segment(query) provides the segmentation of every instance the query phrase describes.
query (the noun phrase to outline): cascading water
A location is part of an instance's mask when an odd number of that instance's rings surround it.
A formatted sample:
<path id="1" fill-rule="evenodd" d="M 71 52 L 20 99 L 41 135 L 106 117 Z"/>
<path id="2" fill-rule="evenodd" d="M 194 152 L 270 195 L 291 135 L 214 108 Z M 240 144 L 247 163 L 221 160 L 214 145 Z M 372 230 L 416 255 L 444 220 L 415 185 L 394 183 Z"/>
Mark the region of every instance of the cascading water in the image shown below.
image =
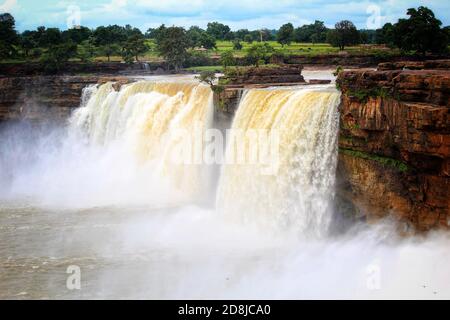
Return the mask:
<path id="1" fill-rule="evenodd" d="M 98 87 L 90 87 L 83 93 L 90 97 L 82 99 L 84 105 L 74 112 L 70 120 L 70 133 L 79 137 L 84 135 L 90 144 L 101 145 L 107 148 L 114 147 L 125 153 L 134 155 L 133 160 L 139 165 L 156 173 L 161 180 L 165 180 L 187 200 L 196 200 L 207 187 L 209 175 L 201 163 L 195 161 L 194 148 L 188 155 L 177 152 L 185 135 L 191 136 L 202 135 L 212 124 L 212 92 L 209 87 L 191 82 L 163 82 L 142 81 L 122 86 L 120 91 L 115 91 L 113 83 L 107 83 Z"/>
<path id="2" fill-rule="evenodd" d="M 251 134 L 246 134 L 253 130 L 267 130 L 278 135 L 278 157 L 274 172 L 265 173 L 266 162 L 247 164 L 233 163 L 224 165 L 218 192 L 217 205 L 224 215 L 245 223 L 249 222 L 285 230 L 289 228 L 304 235 L 309 234 L 320 236 L 327 233 L 331 220 L 331 211 L 330 202 L 333 196 L 337 151 L 338 114 L 337 109 L 341 96 L 335 89 L 286 89 L 266 90 L 254 89 L 247 92 L 241 101 L 232 126 L 232 130 L 243 131 L 244 144 L 248 147 L 257 145 L 256 149 L 263 150 L 267 141 L 253 138 Z M 235 143 L 228 142 L 227 154 L 237 153 Z"/>
<path id="3" fill-rule="evenodd" d="M 370 227 L 356 224 L 347 233 L 324 238 L 332 224 L 330 203 L 333 197 L 339 93 L 327 86 L 250 90 L 243 96 L 232 127 L 237 139 L 229 139 L 216 197 L 217 211 L 209 206 L 200 207 L 197 200 L 209 186 L 207 176 L 210 168 L 195 158 L 187 163 L 174 163 L 171 154 L 177 152 L 182 136 L 193 136 L 196 143 L 212 124 L 212 93 L 208 86 L 178 78 L 159 78 L 158 82 L 152 80 L 123 85 L 118 92 L 112 83 L 85 88 L 80 108 L 75 111 L 66 127 L 40 131 L 21 125 L 0 131 L 0 259 L 0 298 L 66 299 L 113 298 L 157 299 L 388 298 L 449 298 L 450 239 L 447 234 L 433 234 L 423 239 L 398 239 L 390 229 L 391 224 Z M 81 290 L 67 290 L 68 268 L 76 266 L 81 270 Z M 247 149 L 259 151 L 256 161 L 232 161 Z M 197 156 L 202 145 L 189 151 Z M 299 240 L 298 235 L 312 236 Z M 227 223 L 227 218 L 239 223 Z M 266 232 L 274 229 L 282 232 Z"/>
<path id="4" fill-rule="evenodd" d="M 290 229 L 305 235 L 323 236 L 327 233 L 331 220 L 331 201 L 333 196 L 334 180 L 336 164 L 338 119 L 337 108 L 340 96 L 336 90 L 321 88 L 295 88 L 291 89 L 256 89 L 248 91 L 243 97 L 235 117 L 231 130 L 236 142 L 229 142 L 226 152 L 227 163 L 223 166 L 217 196 L 217 208 L 228 217 L 243 224 L 251 222 L 266 228 Z M 202 164 L 203 158 L 198 162 L 192 161 L 188 164 L 174 164 L 172 152 L 178 148 L 182 137 L 174 132 L 184 129 L 184 133 L 202 141 L 206 129 L 211 128 L 212 94 L 208 87 L 189 82 L 170 83 L 142 81 L 124 86 L 117 92 L 113 83 L 89 87 L 83 93 L 82 106 L 71 116 L 69 132 L 79 140 L 84 138 L 90 144 L 112 149 L 130 155 L 130 166 L 137 165 L 140 169 L 155 172 L 162 183 L 167 183 L 179 193 L 174 198 L 192 202 L 209 188 L 207 169 Z M 278 138 L 272 142 L 277 149 L 272 151 L 271 157 L 250 163 L 240 163 L 237 158 L 248 155 L 250 148 L 256 148 L 261 156 L 268 138 L 273 136 Z M 252 131 L 268 133 L 263 137 L 254 137 Z M 196 147 L 192 147 L 190 160 L 194 160 Z M 237 145 L 243 145 L 244 149 L 239 150 Z M 200 131 L 200 135 L 195 135 L 195 130 Z"/>

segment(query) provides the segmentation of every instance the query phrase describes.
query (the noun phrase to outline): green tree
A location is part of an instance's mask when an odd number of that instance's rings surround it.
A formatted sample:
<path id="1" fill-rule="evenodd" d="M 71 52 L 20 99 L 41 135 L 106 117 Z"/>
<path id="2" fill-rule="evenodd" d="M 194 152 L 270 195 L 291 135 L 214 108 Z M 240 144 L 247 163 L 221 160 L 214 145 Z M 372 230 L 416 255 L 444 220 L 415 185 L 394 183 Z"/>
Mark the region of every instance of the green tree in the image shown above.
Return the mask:
<path id="1" fill-rule="evenodd" d="M 205 32 L 203 32 L 200 36 L 199 42 L 200 46 L 205 48 L 207 49 L 211 49 L 216 48 L 216 41 L 214 37 Z"/>
<path id="2" fill-rule="evenodd" d="M 376 43 L 381 44 L 385 44 L 389 46 L 394 46 L 394 27 L 392 23 L 386 23 L 381 29 L 377 29 L 376 32 Z"/>
<path id="3" fill-rule="evenodd" d="M 131 63 L 134 57 L 135 61 L 139 61 L 139 55 L 146 53 L 149 49 L 146 44 L 144 36 L 141 34 L 135 33 L 131 35 L 130 35 L 127 40 L 124 44 L 123 46 L 122 55 L 125 61 L 129 63 L 130 63 L 130 56 L 131 58 Z"/>
<path id="4" fill-rule="evenodd" d="M 205 32 L 204 30 L 197 26 L 191 26 L 187 31 L 186 33 L 191 43 L 190 47 L 193 48 L 202 46 L 201 41 L 202 36 Z"/>
<path id="5" fill-rule="evenodd" d="M 48 48 L 55 45 L 62 44 L 63 44 L 63 37 L 61 32 L 59 28 L 46 28 L 44 27 L 40 33 L 39 36 L 39 41 L 38 45 L 41 47 Z"/>
<path id="6" fill-rule="evenodd" d="M 237 39 L 233 40 L 233 48 L 234 50 L 238 50 L 238 51 L 242 50 L 243 47 L 239 40 L 240 39 Z"/>
<path id="7" fill-rule="evenodd" d="M 344 50 L 345 46 L 354 45 L 358 44 L 360 41 L 360 36 L 358 31 L 352 22 L 347 20 L 343 20 L 335 24 L 335 29 L 329 31 L 327 35 L 327 42 L 331 44 L 331 45 L 335 47 L 339 47 L 340 50 Z"/>
<path id="8" fill-rule="evenodd" d="M 20 45 L 25 56 L 25 57 L 29 57 L 30 55 L 31 50 L 37 48 L 36 31 L 31 31 L 27 30 L 22 33 L 20 37 Z"/>
<path id="9" fill-rule="evenodd" d="M 94 39 L 94 44 L 100 47 L 100 51 L 110 60 L 111 55 L 118 54 L 121 49 L 117 50 L 117 48 L 124 48 L 124 45 L 128 38 L 127 33 L 123 27 L 116 25 L 111 25 L 106 27 L 102 26 L 98 27 L 93 33 Z"/>
<path id="10" fill-rule="evenodd" d="M 248 49 L 246 57 L 248 62 L 249 63 L 256 66 L 257 68 L 262 63 L 267 63 L 271 56 L 273 55 L 274 51 L 273 47 L 272 47 L 267 43 L 257 43 Z"/>
<path id="11" fill-rule="evenodd" d="M 253 36 L 252 38 L 251 34 L 246 34 L 244 37 L 244 41 L 250 44 L 253 42 Z"/>
<path id="12" fill-rule="evenodd" d="M 277 40 L 282 46 L 287 45 L 288 45 L 292 42 L 294 33 L 294 29 L 292 24 L 290 23 L 288 23 L 281 26 L 277 34 Z"/>
<path id="13" fill-rule="evenodd" d="M 263 41 L 269 41 L 274 40 L 274 38 L 271 31 L 268 29 L 262 29 L 258 31 L 259 33 L 259 39 Z"/>
<path id="14" fill-rule="evenodd" d="M 117 44 L 113 43 L 112 44 L 108 44 L 102 45 L 99 47 L 99 53 L 102 55 L 106 56 L 108 60 L 109 63 L 110 61 L 110 57 L 114 55 L 118 55 L 122 52 L 121 48 L 122 47 Z"/>
<path id="15" fill-rule="evenodd" d="M 295 29 L 294 32 L 293 38 L 295 42 L 311 42 L 316 43 L 321 42 L 325 42 L 328 30 L 324 24 L 324 22 L 316 20 L 313 24 L 304 25 L 300 27 Z"/>
<path id="16" fill-rule="evenodd" d="M 234 32 L 235 36 L 235 40 L 236 39 L 243 41 L 245 36 L 248 34 L 250 34 L 250 31 L 247 29 L 240 29 Z"/>
<path id="17" fill-rule="evenodd" d="M 446 32 L 441 28 L 442 22 L 436 18 L 433 12 L 428 7 L 421 6 L 417 9 L 411 8 L 407 10 L 408 19 L 400 19 L 394 26 L 393 41 L 396 46 L 402 50 L 407 51 L 415 51 L 424 55 L 428 52 L 435 53 L 443 53 L 447 48 L 448 39 Z"/>
<path id="18" fill-rule="evenodd" d="M 73 41 L 69 41 L 62 44 L 51 45 L 46 53 L 42 56 L 42 61 L 45 65 L 46 72 L 51 73 L 55 73 L 59 71 L 64 65 L 68 60 L 76 56 L 77 52 L 77 46 Z"/>
<path id="19" fill-rule="evenodd" d="M 87 40 L 92 36 L 92 32 L 89 28 L 81 26 L 73 28 L 71 28 L 63 32 L 62 35 L 64 39 L 64 41 L 66 41 L 70 40 L 77 44 L 81 44 L 82 42 Z"/>
<path id="20" fill-rule="evenodd" d="M 225 70 L 226 69 L 230 66 L 233 66 L 235 63 L 235 59 L 233 55 L 233 53 L 230 49 L 230 51 L 224 51 L 221 55 L 220 61 Z"/>
<path id="21" fill-rule="evenodd" d="M 158 29 L 154 28 L 149 28 L 145 33 L 144 35 L 146 39 L 155 39 L 156 37 L 156 32 L 154 32 Z"/>
<path id="22" fill-rule="evenodd" d="M 123 32 L 125 36 L 127 39 L 133 36 L 136 36 L 144 38 L 144 34 L 140 31 L 140 29 L 130 26 L 132 25 L 127 24 L 123 29 Z"/>
<path id="23" fill-rule="evenodd" d="M 362 29 L 363 30 L 359 30 L 360 38 L 361 43 L 366 44 L 375 44 L 376 42 L 377 34 L 376 30 Z"/>
<path id="24" fill-rule="evenodd" d="M 210 85 L 211 87 L 214 86 L 214 83 L 216 79 L 217 79 L 214 71 L 202 71 L 198 77 L 196 78 L 201 82 Z"/>
<path id="25" fill-rule="evenodd" d="M 211 22 L 207 24 L 207 28 L 206 32 L 217 40 L 224 40 L 227 35 L 230 31 L 230 30 L 229 26 L 223 24 L 218 22 Z"/>
<path id="26" fill-rule="evenodd" d="M 450 26 L 447 26 L 443 28 L 444 31 L 447 35 L 448 43 L 450 46 Z"/>
<path id="27" fill-rule="evenodd" d="M 169 65 L 174 67 L 176 71 L 182 66 L 183 62 L 187 59 L 188 55 L 187 50 L 190 46 L 190 41 L 188 37 L 184 28 L 180 27 L 168 27 L 170 28 L 165 28 L 159 32 L 156 40 L 157 48 L 158 52 L 162 55 Z"/>
<path id="28" fill-rule="evenodd" d="M 19 38 L 15 29 L 15 21 L 13 16 L 9 13 L 0 14 L 0 58 L 6 58 L 11 57 L 17 53 L 15 46 L 19 44 Z"/>
<path id="29" fill-rule="evenodd" d="M 90 62 L 94 58 L 96 51 L 96 46 L 95 48 L 93 37 L 89 39 L 85 40 L 80 44 L 77 47 L 77 57 L 83 62 Z"/>

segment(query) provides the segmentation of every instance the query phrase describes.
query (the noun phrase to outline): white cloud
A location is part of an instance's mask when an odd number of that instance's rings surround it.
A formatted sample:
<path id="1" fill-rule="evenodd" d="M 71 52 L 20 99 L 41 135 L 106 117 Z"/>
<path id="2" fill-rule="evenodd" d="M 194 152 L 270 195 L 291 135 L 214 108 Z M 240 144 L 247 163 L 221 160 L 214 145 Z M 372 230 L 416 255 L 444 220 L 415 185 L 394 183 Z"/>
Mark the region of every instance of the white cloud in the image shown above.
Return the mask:
<path id="1" fill-rule="evenodd" d="M 253 29 L 265 27 L 270 28 L 277 28 L 285 23 L 290 22 L 297 26 L 317 20 L 324 21 L 327 26 L 331 27 L 337 22 L 344 19 L 352 20 L 358 28 L 366 28 L 368 19 L 371 15 L 367 11 L 368 6 L 375 4 L 380 7 L 381 23 L 390 22 L 395 22 L 398 18 L 405 17 L 407 8 L 425 5 L 431 8 L 439 19 L 446 25 L 450 24 L 450 13 L 448 0 L 430 0 L 426 1 L 416 0 L 257 0 L 162 0 L 60 0 L 56 4 L 49 0 L 43 0 L 38 4 L 33 0 L 20 0 L 20 9 L 15 11 L 16 20 L 21 31 L 27 28 L 33 28 L 39 25 L 48 25 L 65 27 L 67 6 L 71 4 L 78 4 L 81 9 L 82 24 L 91 27 L 102 25 L 115 24 L 123 25 L 130 24 L 145 30 L 150 26 L 154 27 L 163 23 L 167 25 L 178 25 L 186 27 L 193 25 L 205 27 L 208 22 L 217 21 L 228 24 L 232 29 L 246 28 Z M 13 0 L 7 0 L 0 8 L 5 7 L 17 2 Z"/>
<path id="2" fill-rule="evenodd" d="M 4 0 L 6 1 L 2 4 L 0 4 L 0 12 L 11 12 L 17 5 L 17 0 Z"/>
<path id="3" fill-rule="evenodd" d="M 106 4 L 102 6 L 105 11 L 116 11 L 124 8 L 127 6 L 128 2 L 127 0 L 113 0 L 108 4 Z"/>

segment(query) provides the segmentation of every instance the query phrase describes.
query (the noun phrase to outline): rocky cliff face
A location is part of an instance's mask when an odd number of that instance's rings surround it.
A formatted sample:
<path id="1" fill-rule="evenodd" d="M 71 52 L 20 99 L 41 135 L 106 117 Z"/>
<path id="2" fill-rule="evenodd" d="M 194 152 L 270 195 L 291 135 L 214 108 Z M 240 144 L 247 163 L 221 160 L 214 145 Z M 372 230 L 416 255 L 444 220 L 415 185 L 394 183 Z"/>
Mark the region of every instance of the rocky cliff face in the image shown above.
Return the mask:
<path id="1" fill-rule="evenodd" d="M 18 77 L 0 78 L 0 121 L 25 119 L 32 120 L 52 120 L 65 119 L 73 109 L 79 106 L 81 97 L 82 90 L 88 85 L 110 81 L 117 81 L 121 83 L 129 82 L 129 78 L 119 77 L 77 76 L 42 76 L 40 77 Z"/>
<path id="2" fill-rule="evenodd" d="M 421 56 L 411 56 L 393 55 L 386 49 L 378 54 L 351 53 L 343 52 L 335 54 L 303 55 L 291 55 L 285 56 L 273 55 L 271 63 L 301 64 L 307 66 L 314 66 L 318 67 L 323 66 L 342 66 L 348 68 L 360 68 L 375 67 L 379 64 L 384 62 L 389 63 L 405 63 L 405 61 L 415 62 L 427 59 L 431 60 L 444 59 L 448 59 L 448 56 L 428 56 L 425 58 Z"/>
<path id="3" fill-rule="evenodd" d="M 240 86 L 247 85 L 254 85 L 261 84 L 266 86 L 276 84 L 282 84 L 284 83 L 289 84 L 306 82 L 301 74 L 303 67 L 302 65 L 281 65 L 273 68 L 267 67 L 260 67 L 238 68 L 234 71 L 228 71 L 226 76 L 221 77 L 221 82 L 230 85 Z"/>
<path id="4" fill-rule="evenodd" d="M 353 204 L 357 215 L 371 221 L 388 216 L 396 218 L 406 229 L 423 231 L 435 228 L 449 228 L 450 221 L 450 71 L 446 70 L 389 70 L 384 64 L 380 71 L 357 70 L 340 73 L 337 83 L 343 92 L 341 106 L 340 153 L 338 171 L 340 196 Z"/>
<path id="5" fill-rule="evenodd" d="M 164 72 L 168 67 L 162 62 L 136 63 L 128 64 L 117 62 L 95 62 L 89 63 L 67 62 L 61 70 L 56 74 L 61 75 L 77 75 L 84 74 L 107 75 L 130 74 L 150 74 Z M 0 76 L 11 77 L 40 76 L 48 74 L 45 64 L 40 62 L 32 62 L 30 63 L 4 63 L 0 64 Z"/>

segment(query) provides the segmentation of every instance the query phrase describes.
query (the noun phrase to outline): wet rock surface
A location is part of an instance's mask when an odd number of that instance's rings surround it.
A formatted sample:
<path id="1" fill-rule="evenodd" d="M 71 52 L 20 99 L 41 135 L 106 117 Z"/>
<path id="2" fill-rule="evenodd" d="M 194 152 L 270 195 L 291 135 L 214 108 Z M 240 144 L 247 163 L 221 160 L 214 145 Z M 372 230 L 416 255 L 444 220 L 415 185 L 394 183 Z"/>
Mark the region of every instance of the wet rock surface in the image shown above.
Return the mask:
<path id="1" fill-rule="evenodd" d="M 343 196 L 354 204 L 359 214 L 369 220 L 377 219 L 389 216 L 416 230 L 422 231 L 437 228 L 448 228 L 450 215 L 450 70 L 403 70 L 375 71 L 363 70 L 340 72 L 337 83 L 343 93 L 340 108 L 340 123 L 339 190 Z"/>
<path id="2" fill-rule="evenodd" d="M 0 78 L 0 121 L 28 119 L 32 121 L 47 120 L 51 119 L 60 120 L 66 119 L 73 109 L 78 107 L 80 103 L 82 91 L 88 85 L 112 81 L 120 83 L 126 83 L 132 80 L 130 78 L 122 77 L 90 76 L 41 76 L 37 77 L 16 77 Z"/>

